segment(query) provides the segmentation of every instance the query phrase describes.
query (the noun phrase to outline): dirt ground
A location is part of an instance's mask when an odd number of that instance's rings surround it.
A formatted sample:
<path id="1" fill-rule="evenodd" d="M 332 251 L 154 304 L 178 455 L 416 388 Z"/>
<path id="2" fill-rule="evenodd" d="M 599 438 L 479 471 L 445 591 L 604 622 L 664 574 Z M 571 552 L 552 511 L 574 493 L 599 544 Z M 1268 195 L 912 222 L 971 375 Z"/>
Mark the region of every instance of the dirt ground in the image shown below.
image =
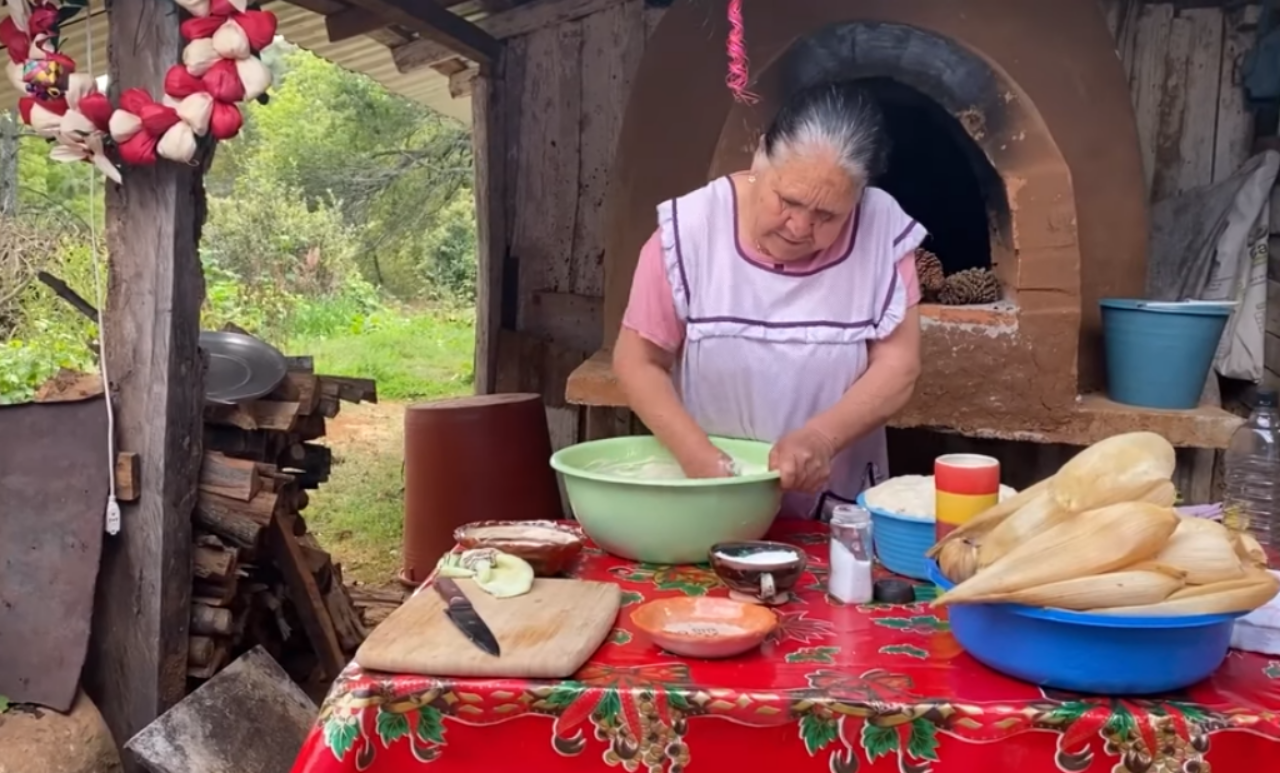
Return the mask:
<path id="1" fill-rule="evenodd" d="M 330 480 L 313 493 L 310 504 L 303 514 L 310 529 L 343 568 L 345 579 L 380 586 L 395 582 L 400 563 L 403 517 L 403 420 L 405 403 L 384 402 L 378 404 L 344 405 L 338 416 L 328 422 L 325 443 L 333 449 L 333 464 Z"/>

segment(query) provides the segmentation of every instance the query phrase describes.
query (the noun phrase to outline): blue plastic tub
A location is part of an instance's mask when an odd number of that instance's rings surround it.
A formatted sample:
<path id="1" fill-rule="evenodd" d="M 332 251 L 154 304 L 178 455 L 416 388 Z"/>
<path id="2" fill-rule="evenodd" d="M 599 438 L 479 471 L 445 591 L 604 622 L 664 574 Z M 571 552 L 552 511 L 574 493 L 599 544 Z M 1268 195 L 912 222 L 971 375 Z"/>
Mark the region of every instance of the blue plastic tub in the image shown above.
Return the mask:
<path id="1" fill-rule="evenodd" d="M 950 631 L 972 657 L 993 669 L 1035 685 L 1076 692 L 1115 695 L 1142 695 L 1180 690 L 1210 676 L 1227 657 L 1234 620 L 1242 615 L 1214 615 L 1167 618 L 1116 617 L 1004 604 L 949 605 Z M 945 591 L 954 585 L 941 574 L 935 561 L 927 560 L 930 579 Z"/>
<path id="2" fill-rule="evenodd" d="M 927 560 L 925 554 L 935 542 L 935 522 L 933 518 L 902 515 L 867 506 L 864 497 L 861 493 L 857 498 L 857 504 L 872 514 L 872 538 L 875 553 L 881 564 L 892 572 L 912 579 L 923 580 L 930 579 L 927 568 Z"/>
<path id="3" fill-rule="evenodd" d="M 1143 407 L 1180 410 L 1196 408 L 1215 354 L 1232 309 L 1230 305 L 1203 303 L 1160 303 L 1137 300 L 1105 299 L 1100 301 L 1107 371 L 1108 396 L 1116 402 Z"/>

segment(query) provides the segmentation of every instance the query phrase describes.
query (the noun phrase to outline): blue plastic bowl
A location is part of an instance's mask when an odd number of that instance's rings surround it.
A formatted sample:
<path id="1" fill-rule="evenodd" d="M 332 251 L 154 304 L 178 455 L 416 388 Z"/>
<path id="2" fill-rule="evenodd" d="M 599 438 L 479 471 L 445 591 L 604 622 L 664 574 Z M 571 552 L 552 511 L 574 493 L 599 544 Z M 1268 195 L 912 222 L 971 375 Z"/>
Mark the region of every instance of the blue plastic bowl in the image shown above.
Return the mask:
<path id="1" fill-rule="evenodd" d="M 1100 301 L 1107 371 L 1108 396 L 1116 402 L 1150 408 L 1179 410 L 1196 408 L 1231 310 L 1230 306 L 1207 304 L 1159 304 L 1137 300 L 1105 299 Z"/>
<path id="2" fill-rule="evenodd" d="M 860 494 L 856 500 L 857 504 L 867 510 L 872 515 L 872 539 L 875 553 L 882 565 L 895 574 L 918 580 L 931 580 L 927 567 L 928 560 L 925 555 L 935 542 L 935 522 L 934 518 L 902 515 L 867 506 L 864 495 Z"/>
<path id="3" fill-rule="evenodd" d="M 1141 695 L 1181 690 L 1210 676 L 1227 657 L 1234 620 L 1242 615 L 1215 615 L 1180 617 L 1116 617 L 1006 604 L 959 604 L 948 607 L 952 634 L 972 657 L 994 670 L 1036 685 L 1075 692 L 1114 695 Z M 929 578 L 944 591 L 955 585 L 943 576 L 935 561 L 927 560 Z"/>

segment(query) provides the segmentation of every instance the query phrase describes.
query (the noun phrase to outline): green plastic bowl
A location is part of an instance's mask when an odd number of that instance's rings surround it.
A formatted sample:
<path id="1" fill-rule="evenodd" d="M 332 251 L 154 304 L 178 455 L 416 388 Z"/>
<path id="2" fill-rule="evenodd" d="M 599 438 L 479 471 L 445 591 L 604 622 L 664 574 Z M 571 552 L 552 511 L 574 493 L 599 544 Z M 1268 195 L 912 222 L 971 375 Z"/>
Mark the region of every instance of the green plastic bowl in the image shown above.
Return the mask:
<path id="1" fill-rule="evenodd" d="M 605 551 L 624 558 L 655 564 L 706 563 L 710 548 L 718 542 L 760 539 L 767 532 L 779 510 L 782 495 L 778 473 L 768 472 L 717 479 L 642 480 L 593 471 L 589 467 L 603 463 L 649 460 L 672 460 L 671 454 L 652 435 L 604 439 L 566 447 L 552 456 L 551 466 L 562 475 L 573 513 L 588 536 Z M 712 437 L 713 443 L 739 461 L 767 468 L 770 443 Z"/>

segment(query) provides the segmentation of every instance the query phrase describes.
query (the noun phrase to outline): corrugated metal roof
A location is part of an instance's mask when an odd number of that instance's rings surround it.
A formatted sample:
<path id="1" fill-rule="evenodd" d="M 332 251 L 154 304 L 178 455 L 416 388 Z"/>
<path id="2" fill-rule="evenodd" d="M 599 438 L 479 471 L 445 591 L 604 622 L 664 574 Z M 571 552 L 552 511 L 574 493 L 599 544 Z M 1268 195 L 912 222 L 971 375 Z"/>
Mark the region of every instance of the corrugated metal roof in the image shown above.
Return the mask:
<path id="1" fill-rule="evenodd" d="M 448 78 L 429 68 L 424 68 L 409 74 L 400 73 L 396 68 L 390 50 L 380 43 L 366 36 L 360 36 L 338 43 L 329 43 L 323 16 L 287 3 L 276 0 L 263 5 L 279 18 L 279 34 L 289 41 L 347 69 L 365 74 L 394 92 L 469 124 L 471 116 L 470 98 L 455 99 L 449 94 Z M 82 67 L 88 67 L 86 30 L 91 30 L 93 41 L 93 71 L 106 73 L 107 25 L 101 2 L 94 2 L 92 20 L 88 27 L 83 15 L 64 27 L 64 50 Z M 12 107 L 16 105 L 18 94 L 6 84 L 0 87 L 0 107 Z M 8 13 L 0 12 L 0 19 Z"/>

